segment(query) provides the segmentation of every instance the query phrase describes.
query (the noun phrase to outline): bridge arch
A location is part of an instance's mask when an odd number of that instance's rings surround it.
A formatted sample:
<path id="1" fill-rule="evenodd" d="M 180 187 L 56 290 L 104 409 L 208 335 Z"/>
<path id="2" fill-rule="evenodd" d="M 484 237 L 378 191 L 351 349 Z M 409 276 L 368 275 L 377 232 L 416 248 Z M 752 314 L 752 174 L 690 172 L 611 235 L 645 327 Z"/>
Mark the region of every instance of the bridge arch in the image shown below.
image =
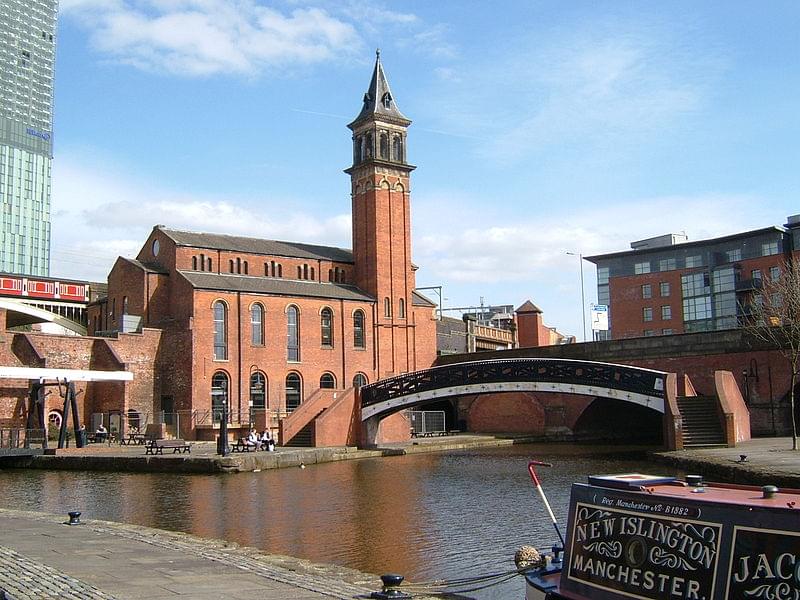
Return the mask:
<path id="1" fill-rule="evenodd" d="M 360 388 L 361 417 L 368 445 L 375 445 L 380 420 L 401 410 L 456 396 L 505 392 L 549 392 L 585 395 L 621 400 L 664 413 L 665 372 L 619 364 L 563 359 L 530 358 L 473 361 L 441 366 L 385 379 Z"/>
<path id="2" fill-rule="evenodd" d="M 0 308 L 7 310 L 7 327 L 12 327 L 22 325 L 27 325 L 38 323 L 52 322 L 79 335 L 87 335 L 87 328 L 83 325 L 66 317 L 57 314 L 25 303 L 14 299 L 4 298 L 0 298 Z"/>

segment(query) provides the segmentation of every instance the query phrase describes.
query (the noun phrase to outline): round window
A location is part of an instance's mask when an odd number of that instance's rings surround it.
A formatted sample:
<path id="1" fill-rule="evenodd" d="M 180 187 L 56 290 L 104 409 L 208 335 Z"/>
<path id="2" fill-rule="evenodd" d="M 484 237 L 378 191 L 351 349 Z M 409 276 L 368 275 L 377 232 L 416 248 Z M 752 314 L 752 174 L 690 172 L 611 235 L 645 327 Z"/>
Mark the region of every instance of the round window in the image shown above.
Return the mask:
<path id="1" fill-rule="evenodd" d="M 154 256 L 158 256 L 160 248 L 160 243 L 158 239 L 157 239 L 153 241 L 152 248 L 152 252 Z"/>

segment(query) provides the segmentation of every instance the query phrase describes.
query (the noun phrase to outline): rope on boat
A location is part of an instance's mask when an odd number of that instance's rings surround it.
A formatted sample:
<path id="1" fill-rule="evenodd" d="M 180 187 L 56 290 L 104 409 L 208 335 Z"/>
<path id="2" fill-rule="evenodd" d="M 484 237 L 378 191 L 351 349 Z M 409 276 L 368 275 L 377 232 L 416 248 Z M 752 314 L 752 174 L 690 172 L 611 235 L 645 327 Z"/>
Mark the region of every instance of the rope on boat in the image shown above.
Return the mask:
<path id="1" fill-rule="evenodd" d="M 503 583 L 517 576 L 522 575 L 537 567 L 531 567 L 458 579 L 446 580 L 435 580 L 424 582 L 404 583 L 398 589 L 413 596 L 443 596 L 451 594 L 458 594 L 477 591 Z M 471 587 L 458 587 L 460 586 L 473 586 Z"/>

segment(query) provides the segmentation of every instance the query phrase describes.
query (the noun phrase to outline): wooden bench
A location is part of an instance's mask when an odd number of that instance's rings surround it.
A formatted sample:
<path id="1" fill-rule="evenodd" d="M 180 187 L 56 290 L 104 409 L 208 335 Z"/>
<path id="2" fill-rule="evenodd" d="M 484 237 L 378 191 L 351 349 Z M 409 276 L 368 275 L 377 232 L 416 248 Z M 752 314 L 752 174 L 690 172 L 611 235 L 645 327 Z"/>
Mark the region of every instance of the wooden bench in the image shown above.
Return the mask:
<path id="1" fill-rule="evenodd" d="M 178 439 L 174 440 L 165 440 L 155 440 L 151 441 L 146 444 L 146 450 L 145 454 L 156 455 L 154 454 L 162 455 L 165 448 L 173 450 L 173 454 L 178 453 L 190 453 L 191 445 L 186 442 L 186 441 Z"/>
<path id="2" fill-rule="evenodd" d="M 247 438 L 240 437 L 235 444 L 230 445 L 231 452 L 246 452 L 257 451 L 260 444 L 254 444 L 249 442 Z"/>

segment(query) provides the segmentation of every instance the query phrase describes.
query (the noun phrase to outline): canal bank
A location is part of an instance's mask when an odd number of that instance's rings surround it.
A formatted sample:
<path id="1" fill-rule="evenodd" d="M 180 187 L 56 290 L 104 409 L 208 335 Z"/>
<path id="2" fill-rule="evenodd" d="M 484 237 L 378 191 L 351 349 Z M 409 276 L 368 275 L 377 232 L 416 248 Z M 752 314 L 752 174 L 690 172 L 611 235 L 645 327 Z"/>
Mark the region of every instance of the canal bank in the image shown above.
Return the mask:
<path id="1" fill-rule="evenodd" d="M 375 449 L 364 450 L 353 447 L 334 447 L 312 448 L 279 447 L 273 452 L 239 452 L 223 457 L 216 454 L 216 445 L 212 442 L 191 442 L 191 453 L 172 453 L 168 449 L 164 455 L 147 455 L 144 446 L 109 444 L 91 444 L 85 448 L 67 448 L 45 454 L 40 451 L 27 455 L 16 453 L 0 457 L 0 468 L 17 468 L 127 472 L 203 473 L 231 473 L 305 466 L 329 462 L 463 449 L 499 447 L 532 442 L 530 437 L 469 434 L 418 438 L 406 443 L 389 444 Z"/>
<path id="2" fill-rule="evenodd" d="M 0 590 L 14 600 L 39 600 L 47 598 L 114 600 L 167 600 L 179 598 L 202 600 L 257 598 L 261 600 L 310 600 L 368 598 L 372 592 L 382 590 L 378 576 L 343 567 L 320 564 L 286 556 L 264 554 L 256 549 L 227 542 L 132 525 L 96 520 L 82 520 L 82 525 L 70 526 L 66 524 L 67 518 L 43 513 L 0 509 Z"/>
<path id="3" fill-rule="evenodd" d="M 792 451 L 792 438 L 758 438 L 739 443 L 735 448 L 707 448 L 665 452 L 653 452 L 648 455 L 656 462 L 670 465 L 691 474 L 700 474 L 710 481 L 721 481 L 731 483 L 755 485 L 775 485 L 779 487 L 800 489 L 800 451 Z"/>

